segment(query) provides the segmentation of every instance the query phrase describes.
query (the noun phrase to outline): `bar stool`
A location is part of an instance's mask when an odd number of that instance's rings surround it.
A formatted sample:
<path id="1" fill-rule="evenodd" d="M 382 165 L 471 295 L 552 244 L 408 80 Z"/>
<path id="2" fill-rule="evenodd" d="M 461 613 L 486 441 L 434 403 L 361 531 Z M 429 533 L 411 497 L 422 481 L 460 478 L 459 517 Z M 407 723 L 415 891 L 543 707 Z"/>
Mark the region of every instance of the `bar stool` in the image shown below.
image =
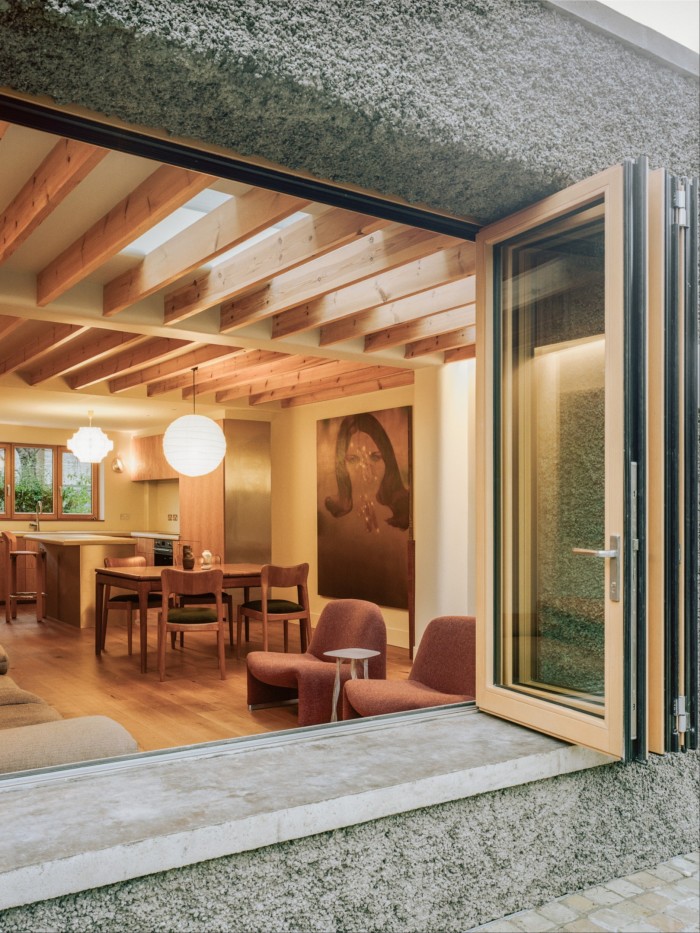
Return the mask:
<path id="1" fill-rule="evenodd" d="M 45 569 L 46 553 L 43 549 L 39 551 L 27 550 L 18 550 L 16 536 L 11 532 L 3 531 L 2 536 L 6 546 L 5 587 L 5 607 L 6 623 L 10 623 L 17 615 L 17 602 L 36 601 L 36 609 L 37 621 L 43 621 L 45 606 Z M 21 556 L 33 561 L 38 577 L 36 581 L 37 588 L 32 591 L 17 591 L 17 561 Z"/>

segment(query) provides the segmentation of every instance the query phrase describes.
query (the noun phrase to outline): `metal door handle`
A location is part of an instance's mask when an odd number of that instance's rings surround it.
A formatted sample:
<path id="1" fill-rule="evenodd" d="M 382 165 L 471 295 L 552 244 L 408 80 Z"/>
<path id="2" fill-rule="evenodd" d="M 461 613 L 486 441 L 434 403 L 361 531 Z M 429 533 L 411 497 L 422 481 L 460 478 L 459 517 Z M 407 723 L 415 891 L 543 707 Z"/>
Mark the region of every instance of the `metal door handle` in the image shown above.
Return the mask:
<path id="1" fill-rule="evenodd" d="M 572 548 L 572 553 L 597 557 L 600 558 L 618 558 L 618 549 L 601 550 L 582 548 Z"/>
<path id="2" fill-rule="evenodd" d="M 572 552 L 576 554 L 611 560 L 610 570 L 609 593 L 611 601 L 620 601 L 620 535 L 611 535 L 609 542 L 609 549 L 572 548 Z"/>

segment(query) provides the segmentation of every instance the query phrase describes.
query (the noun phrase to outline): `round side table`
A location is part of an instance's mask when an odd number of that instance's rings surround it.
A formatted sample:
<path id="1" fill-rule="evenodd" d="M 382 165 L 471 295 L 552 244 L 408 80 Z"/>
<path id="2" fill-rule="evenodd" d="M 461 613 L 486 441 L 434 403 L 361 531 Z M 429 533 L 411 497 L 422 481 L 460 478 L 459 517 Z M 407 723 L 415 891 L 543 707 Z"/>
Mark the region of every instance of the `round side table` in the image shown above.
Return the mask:
<path id="1" fill-rule="evenodd" d="M 332 703 L 331 723 L 338 721 L 337 707 L 341 685 L 341 666 L 344 661 L 350 661 L 351 679 L 357 679 L 357 661 L 363 661 L 363 668 L 364 678 L 368 680 L 368 660 L 379 655 L 379 651 L 375 650 L 358 648 L 348 648 L 323 652 L 325 656 L 336 658 L 336 673 Z"/>

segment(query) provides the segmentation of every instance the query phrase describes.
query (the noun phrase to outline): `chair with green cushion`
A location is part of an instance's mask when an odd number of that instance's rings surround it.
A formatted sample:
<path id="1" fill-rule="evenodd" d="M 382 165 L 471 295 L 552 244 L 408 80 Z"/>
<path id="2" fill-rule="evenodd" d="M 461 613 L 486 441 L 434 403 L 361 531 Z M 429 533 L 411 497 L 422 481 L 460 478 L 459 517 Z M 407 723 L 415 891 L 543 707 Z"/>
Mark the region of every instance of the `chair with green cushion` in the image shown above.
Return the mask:
<path id="1" fill-rule="evenodd" d="M 104 595 L 102 630 L 102 650 L 105 650 L 108 614 L 112 610 L 127 611 L 127 642 L 128 654 L 132 655 L 132 637 L 134 610 L 139 608 L 139 595 L 132 591 L 119 591 L 112 595 L 114 590 L 118 589 L 107 584 Z M 105 568 L 146 566 L 146 558 L 141 555 L 123 557 L 104 557 L 104 564 Z M 153 592 L 148 594 L 147 608 L 159 608 L 161 604 L 161 595 Z"/>
<path id="2" fill-rule="evenodd" d="M 165 654 L 167 633 L 170 632 L 174 640 L 176 633 L 213 631 L 217 633 L 217 646 L 220 675 L 222 679 L 226 679 L 224 638 L 225 626 L 222 589 L 223 585 L 223 573 L 221 569 L 206 571 L 188 571 L 171 568 L 166 568 L 161 572 L 162 590 L 162 602 L 158 623 L 158 661 L 160 681 L 165 679 Z M 171 604 L 171 600 L 175 603 L 179 603 L 180 597 L 201 596 L 206 594 L 214 597 L 215 608 L 205 605 L 180 606 Z"/>
<path id="3" fill-rule="evenodd" d="M 288 652 L 288 621 L 299 620 L 301 651 L 305 652 L 311 637 L 310 610 L 307 584 L 309 569 L 308 562 L 296 566 L 284 567 L 268 564 L 261 568 L 261 598 L 257 600 L 248 600 L 239 606 L 237 618 L 237 656 L 240 657 L 241 634 L 242 624 L 246 622 L 246 634 L 249 620 L 262 622 L 263 650 L 268 652 L 268 622 L 283 622 L 284 642 L 284 651 Z M 272 588 L 287 589 L 296 588 L 296 600 L 273 598 Z"/>

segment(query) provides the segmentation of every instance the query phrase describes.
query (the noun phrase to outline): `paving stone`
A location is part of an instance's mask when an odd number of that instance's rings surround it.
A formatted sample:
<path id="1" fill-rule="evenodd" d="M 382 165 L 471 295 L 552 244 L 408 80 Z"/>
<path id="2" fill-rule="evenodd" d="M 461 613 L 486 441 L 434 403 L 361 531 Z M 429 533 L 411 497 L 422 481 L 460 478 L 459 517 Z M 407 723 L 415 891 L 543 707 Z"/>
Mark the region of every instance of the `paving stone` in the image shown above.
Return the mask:
<path id="1" fill-rule="evenodd" d="M 620 928 L 616 933 L 658 933 L 658 928 L 646 922 L 640 922 L 638 923 L 632 923 Z"/>
<path id="2" fill-rule="evenodd" d="M 682 873 L 687 876 L 693 874 L 697 869 L 697 864 L 684 856 L 678 856 L 671 859 L 668 864 Z"/>
<path id="3" fill-rule="evenodd" d="M 676 881 L 685 876 L 680 872 L 666 864 L 662 864 L 653 869 L 648 869 L 649 873 L 657 877 L 666 882 Z"/>
<path id="4" fill-rule="evenodd" d="M 604 929 L 612 931 L 617 931 L 622 926 L 635 922 L 639 925 L 643 922 L 648 922 L 645 917 L 645 921 L 631 921 L 630 917 L 615 907 L 601 907 L 590 914 L 585 918 L 589 921 L 592 921 L 598 924 Z"/>
<path id="5" fill-rule="evenodd" d="M 662 911 L 673 905 L 674 901 L 669 898 L 661 891 L 650 891 L 638 896 L 636 899 L 637 902 L 652 909 L 652 911 Z"/>
<path id="6" fill-rule="evenodd" d="M 616 904 L 625 899 L 608 888 L 601 886 L 587 889 L 583 892 L 583 896 L 594 902 L 594 904 L 599 906 Z"/>
<path id="7" fill-rule="evenodd" d="M 595 933 L 595 931 L 603 930 L 607 930 L 607 928 L 599 925 L 587 917 L 585 917 L 567 924 L 562 928 L 565 931 L 572 931 L 572 933 Z"/>
<path id="8" fill-rule="evenodd" d="M 572 894 L 560 899 L 560 903 L 580 913 L 586 913 L 595 908 L 596 904 L 591 900 L 582 894 Z"/>
<path id="9" fill-rule="evenodd" d="M 680 919 L 672 917 L 666 914 L 653 914 L 647 918 L 647 922 L 663 933 L 675 933 L 675 931 L 682 931 L 684 928 L 684 923 Z"/>
<path id="10" fill-rule="evenodd" d="M 519 929 L 528 933 L 544 933 L 555 930 L 555 924 L 537 911 L 533 910 L 529 910 L 512 916 L 509 919 L 518 926 Z"/>
<path id="11" fill-rule="evenodd" d="M 631 896 L 643 893 L 644 889 L 637 885 L 634 884 L 623 878 L 621 879 L 615 879 L 605 884 L 604 886 L 625 898 L 631 897 Z M 677 878 L 681 878 L 683 876 L 676 874 Z"/>
<path id="12" fill-rule="evenodd" d="M 626 877 L 626 880 L 647 890 L 656 888 L 661 884 L 660 879 L 645 871 L 641 871 Z"/>
<path id="13" fill-rule="evenodd" d="M 542 914 L 547 918 L 555 923 L 560 924 L 573 921 L 580 915 L 562 903 L 557 901 L 538 908 L 538 912 Z"/>
<path id="14" fill-rule="evenodd" d="M 681 920 L 687 924 L 694 922 L 697 924 L 698 918 L 698 910 L 684 905 L 685 904 L 674 904 L 664 912 Z"/>

